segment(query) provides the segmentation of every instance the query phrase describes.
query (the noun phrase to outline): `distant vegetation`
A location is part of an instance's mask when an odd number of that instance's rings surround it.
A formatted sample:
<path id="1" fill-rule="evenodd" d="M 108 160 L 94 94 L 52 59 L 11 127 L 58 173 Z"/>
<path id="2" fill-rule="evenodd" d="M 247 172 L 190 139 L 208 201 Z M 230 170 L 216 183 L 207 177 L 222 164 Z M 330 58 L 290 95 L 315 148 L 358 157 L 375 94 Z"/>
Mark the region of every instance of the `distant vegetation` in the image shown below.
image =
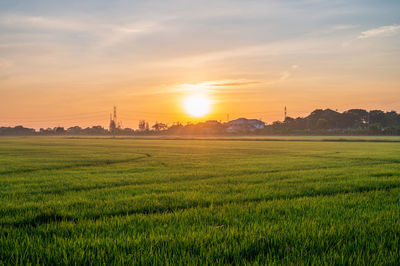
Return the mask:
<path id="1" fill-rule="evenodd" d="M 195 140 L 52 138 L 0 138 L 0 265 L 400 265 L 400 142 L 333 142 L 235 141 Z"/>
<path id="2" fill-rule="evenodd" d="M 400 135 L 400 114 L 394 111 L 389 112 L 385 112 L 378 110 L 367 111 L 362 109 L 353 109 L 340 113 L 327 108 L 326 110 L 318 109 L 305 118 L 295 118 L 287 117 L 284 122 L 275 122 L 266 128 L 265 132 L 273 134 L 314 134 L 363 135 Z"/>
<path id="3" fill-rule="evenodd" d="M 299 118 L 286 117 L 284 121 L 276 121 L 271 124 L 267 124 L 259 120 L 242 118 L 224 123 L 214 120 L 193 124 L 188 124 L 184 125 L 178 122 L 168 126 L 166 123 L 157 123 L 150 125 L 144 120 L 139 120 L 139 128 L 136 130 L 129 128 L 122 128 L 116 125 L 114 121 L 111 121 L 110 128 L 106 129 L 101 126 L 95 126 L 86 128 L 82 128 L 78 126 L 71 127 L 67 129 L 60 127 L 44 129 L 42 128 L 38 131 L 20 126 L 14 127 L 0 127 L 0 135 L 41 135 L 45 136 L 58 135 L 97 135 L 101 136 L 114 135 L 124 136 L 145 135 L 400 135 L 400 114 L 394 111 L 389 112 L 385 112 L 378 110 L 367 111 L 362 109 L 352 109 L 342 113 L 334 111 L 330 109 L 317 109 L 305 118 L 297 117 Z"/>

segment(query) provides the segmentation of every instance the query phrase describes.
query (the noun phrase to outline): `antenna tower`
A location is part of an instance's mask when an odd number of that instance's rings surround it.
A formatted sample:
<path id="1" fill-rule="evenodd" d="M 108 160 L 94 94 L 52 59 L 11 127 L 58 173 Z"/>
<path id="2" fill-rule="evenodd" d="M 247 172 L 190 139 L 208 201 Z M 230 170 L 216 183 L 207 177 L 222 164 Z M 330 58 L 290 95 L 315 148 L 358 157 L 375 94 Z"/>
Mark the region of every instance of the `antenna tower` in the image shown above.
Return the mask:
<path id="1" fill-rule="evenodd" d="M 285 105 L 284 110 L 284 121 L 286 121 L 287 115 L 287 109 Z"/>

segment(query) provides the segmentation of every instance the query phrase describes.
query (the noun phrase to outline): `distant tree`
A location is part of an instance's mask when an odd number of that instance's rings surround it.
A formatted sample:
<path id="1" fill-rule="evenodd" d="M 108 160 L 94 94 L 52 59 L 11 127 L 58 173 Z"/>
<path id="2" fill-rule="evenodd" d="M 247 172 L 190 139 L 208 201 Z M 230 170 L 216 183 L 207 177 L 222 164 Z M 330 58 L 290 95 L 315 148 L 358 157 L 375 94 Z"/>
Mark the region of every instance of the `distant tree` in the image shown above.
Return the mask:
<path id="1" fill-rule="evenodd" d="M 379 110 L 373 110 L 369 112 L 369 122 L 370 126 L 372 124 L 378 123 L 382 126 L 383 125 L 384 127 L 385 123 L 385 113 L 383 111 Z"/>
<path id="2" fill-rule="evenodd" d="M 139 123 L 138 127 L 140 131 L 145 131 L 146 129 L 146 121 L 144 120 L 140 120 Z"/>
<path id="3" fill-rule="evenodd" d="M 75 126 L 68 128 L 67 131 L 68 134 L 77 135 L 82 134 L 82 128 L 78 126 Z"/>
<path id="4" fill-rule="evenodd" d="M 349 110 L 344 112 L 343 114 L 351 114 L 354 120 L 354 124 L 351 126 L 355 127 L 354 126 L 364 125 L 368 123 L 368 118 L 369 114 L 366 110 L 362 109 L 351 109 Z"/>
<path id="5" fill-rule="evenodd" d="M 385 122 L 384 126 L 400 126 L 400 115 L 395 112 L 396 111 L 392 111 L 390 112 L 386 112 L 385 115 Z"/>
<path id="6" fill-rule="evenodd" d="M 39 131 L 41 135 L 53 135 L 55 134 L 54 130 L 50 128 L 44 129 L 45 128 L 40 128 L 40 131 Z"/>
<path id="7" fill-rule="evenodd" d="M 172 123 L 174 124 L 168 128 L 168 132 L 171 134 L 177 134 L 181 133 L 184 127 L 183 127 L 182 123 L 178 122 L 174 122 L 176 123 Z"/>
<path id="8" fill-rule="evenodd" d="M 134 135 L 135 131 L 133 129 L 129 128 L 123 128 L 125 129 L 121 130 L 121 134 L 126 135 Z"/>
<path id="9" fill-rule="evenodd" d="M 168 125 L 164 123 L 160 123 L 159 126 L 160 130 L 167 130 L 168 129 Z"/>
<path id="10" fill-rule="evenodd" d="M 284 123 L 292 123 L 296 120 L 294 118 L 287 116 L 284 121 Z"/>
<path id="11" fill-rule="evenodd" d="M 160 131 L 168 129 L 168 126 L 166 124 L 162 123 L 160 123 L 156 122 L 152 127 L 155 131 Z"/>
<path id="12" fill-rule="evenodd" d="M 319 129 L 327 129 L 328 127 L 328 121 L 326 119 L 322 118 L 318 119 L 318 120 L 316 124 L 316 127 Z"/>
<path id="13" fill-rule="evenodd" d="M 385 136 L 386 135 L 396 135 L 400 133 L 400 127 L 396 126 L 390 126 L 384 129 Z"/>
<path id="14" fill-rule="evenodd" d="M 369 129 L 371 132 L 372 133 L 377 134 L 381 134 L 382 132 L 382 127 L 380 123 L 374 123 L 369 125 Z"/>
<path id="15" fill-rule="evenodd" d="M 20 136 L 21 135 L 35 135 L 36 133 L 36 131 L 35 130 L 30 128 L 26 128 L 22 126 L 17 126 L 13 128 L 11 127 L 0 127 L 0 135 L 6 135 L 11 136 L 16 135 Z"/>
<path id="16" fill-rule="evenodd" d="M 55 133 L 56 134 L 60 135 L 65 133 L 65 131 L 64 127 L 56 127 L 53 129 Z"/>
<path id="17" fill-rule="evenodd" d="M 339 112 L 328 109 L 323 110 L 321 109 L 317 109 L 314 111 L 308 116 L 304 119 L 307 121 L 307 128 L 313 129 L 318 128 L 317 124 L 319 119 L 325 119 L 328 123 L 327 129 L 328 128 L 337 128 L 341 115 Z"/>
<path id="18" fill-rule="evenodd" d="M 91 128 L 89 130 L 90 133 L 88 134 L 95 135 L 103 135 L 107 134 L 106 128 L 105 130 L 102 126 L 98 125 L 99 126 L 94 126 Z"/>

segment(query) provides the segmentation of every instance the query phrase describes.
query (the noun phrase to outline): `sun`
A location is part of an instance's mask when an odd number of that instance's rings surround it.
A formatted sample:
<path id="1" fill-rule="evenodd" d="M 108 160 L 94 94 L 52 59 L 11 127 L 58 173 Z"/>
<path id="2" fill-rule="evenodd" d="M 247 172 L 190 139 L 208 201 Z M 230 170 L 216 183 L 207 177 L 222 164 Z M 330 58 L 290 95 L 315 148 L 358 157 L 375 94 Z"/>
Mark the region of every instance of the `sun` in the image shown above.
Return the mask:
<path id="1" fill-rule="evenodd" d="M 211 101 L 206 95 L 200 94 L 194 94 L 187 96 L 184 100 L 184 108 L 186 112 L 190 115 L 194 117 L 202 117 L 206 115 L 210 112 L 211 108 Z"/>

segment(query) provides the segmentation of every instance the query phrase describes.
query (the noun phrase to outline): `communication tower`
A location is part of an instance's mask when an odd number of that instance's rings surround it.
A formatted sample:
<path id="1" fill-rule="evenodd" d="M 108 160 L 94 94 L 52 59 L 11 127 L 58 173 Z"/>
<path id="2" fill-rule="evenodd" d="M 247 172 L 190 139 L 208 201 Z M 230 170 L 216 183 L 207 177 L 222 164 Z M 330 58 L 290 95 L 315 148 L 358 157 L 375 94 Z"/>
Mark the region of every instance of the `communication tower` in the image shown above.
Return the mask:
<path id="1" fill-rule="evenodd" d="M 113 110 L 113 114 L 114 115 L 110 114 L 110 119 L 109 130 L 114 136 L 116 131 L 116 130 L 120 128 L 121 126 L 121 121 L 119 124 L 117 121 L 117 113 L 116 106 L 114 106 Z"/>
<path id="2" fill-rule="evenodd" d="M 284 121 L 286 121 L 287 115 L 287 109 L 285 105 L 284 110 Z"/>

